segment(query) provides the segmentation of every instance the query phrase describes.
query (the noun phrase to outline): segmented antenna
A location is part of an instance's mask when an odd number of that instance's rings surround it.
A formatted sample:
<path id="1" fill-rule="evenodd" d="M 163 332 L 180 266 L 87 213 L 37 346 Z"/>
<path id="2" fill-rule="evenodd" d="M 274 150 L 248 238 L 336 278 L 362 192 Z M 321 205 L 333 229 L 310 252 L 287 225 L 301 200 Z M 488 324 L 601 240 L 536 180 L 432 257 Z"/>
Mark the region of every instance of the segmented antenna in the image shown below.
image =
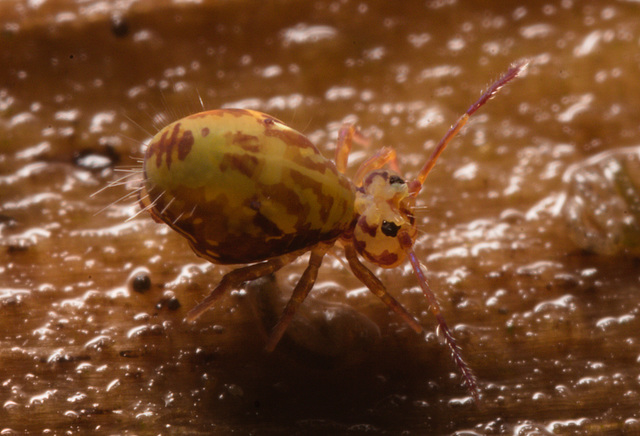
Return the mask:
<path id="1" fill-rule="evenodd" d="M 499 79 L 491 85 L 483 95 L 461 116 L 440 141 L 425 164 L 419 172 L 415 180 L 409 183 L 409 191 L 412 196 L 417 196 L 421 189 L 430 171 L 434 166 L 437 160 L 451 140 L 464 126 L 472 115 L 482 106 L 494 96 L 502 87 L 515 78 L 525 70 L 528 65 L 529 61 L 524 61 L 513 66 Z"/>

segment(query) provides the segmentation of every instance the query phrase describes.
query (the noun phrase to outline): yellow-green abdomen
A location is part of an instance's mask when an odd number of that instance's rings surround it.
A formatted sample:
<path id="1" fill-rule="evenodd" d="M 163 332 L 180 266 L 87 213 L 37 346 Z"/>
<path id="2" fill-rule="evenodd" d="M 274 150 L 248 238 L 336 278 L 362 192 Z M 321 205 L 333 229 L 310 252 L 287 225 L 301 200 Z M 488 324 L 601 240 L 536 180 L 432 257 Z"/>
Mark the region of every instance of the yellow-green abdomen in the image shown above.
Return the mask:
<path id="1" fill-rule="evenodd" d="M 319 242 L 334 239 L 348 229 L 354 218 L 354 192 L 350 181 L 336 170 L 334 163 L 324 158 L 317 149 L 306 137 L 266 114 L 250 110 L 229 109 L 210 111 L 192 115 L 170 124 L 157 134 L 147 148 L 144 165 L 145 180 L 141 197 L 141 205 L 153 205 L 150 210 L 154 217 L 165 222 L 188 239 L 196 253 L 214 262 L 226 264 L 255 262 L 312 246 Z"/>

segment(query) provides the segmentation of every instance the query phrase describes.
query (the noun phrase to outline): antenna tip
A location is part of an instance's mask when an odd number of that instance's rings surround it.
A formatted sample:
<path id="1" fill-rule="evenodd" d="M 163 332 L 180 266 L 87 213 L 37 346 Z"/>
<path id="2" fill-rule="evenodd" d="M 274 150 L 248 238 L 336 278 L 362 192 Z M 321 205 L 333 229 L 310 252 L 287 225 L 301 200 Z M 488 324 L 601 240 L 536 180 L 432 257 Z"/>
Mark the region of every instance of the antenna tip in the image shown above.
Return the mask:
<path id="1" fill-rule="evenodd" d="M 511 66 L 511 70 L 515 70 L 515 76 L 519 75 L 527 69 L 531 61 L 527 58 L 514 62 Z"/>

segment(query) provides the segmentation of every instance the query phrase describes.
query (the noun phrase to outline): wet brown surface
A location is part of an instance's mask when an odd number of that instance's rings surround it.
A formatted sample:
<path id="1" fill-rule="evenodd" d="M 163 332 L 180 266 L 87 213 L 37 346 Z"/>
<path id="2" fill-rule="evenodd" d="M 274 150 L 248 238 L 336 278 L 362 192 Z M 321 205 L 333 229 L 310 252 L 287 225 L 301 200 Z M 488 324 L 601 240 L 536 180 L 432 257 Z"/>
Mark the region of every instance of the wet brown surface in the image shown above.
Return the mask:
<path id="1" fill-rule="evenodd" d="M 101 2 L 21 1 L 0 2 L 0 430 L 5 434 L 44 431 L 74 434 L 95 430 L 106 433 L 402 434 L 640 434 L 639 268 L 636 248 L 619 241 L 615 250 L 594 253 L 582 249 L 563 212 L 564 194 L 578 192 L 563 175 L 566 170 L 603 151 L 639 144 L 638 6 L 632 3 L 553 1 L 538 6 L 524 2 L 480 2 L 475 6 L 446 1 L 364 2 L 133 2 L 121 9 Z M 405 326 L 336 261 L 329 257 L 292 333 L 273 354 L 264 353 L 260 324 L 271 324 L 275 311 L 269 285 L 231 294 L 191 326 L 181 320 L 228 270 L 205 263 L 191 252 L 182 238 L 141 214 L 131 200 L 108 206 L 127 193 L 124 186 L 92 194 L 120 175 L 113 167 L 133 167 L 142 153 L 141 142 L 167 122 L 204 107 L 246 107 L 267 112 L 304 132 L 330 157 L 338 129 L 344 121 L 357 122 L 374 145 L 353 151 L 354 164 L 382 145 L 396 146 L 404 174 L 413 175 L 447 127 L 513 61 L 527 57 L 533 61 L 528 71 L 479 112 L 438 162 L 420 198 L 423 206 L 417 252 L 424 261 L 447 318 L 485 395 L 482 408 L 471 403 L 447 352 L 432 332 L 422 339 Z M 377 272 L 396 297 L 431 331 L 435 323 L 408 267 Z M 278 276 L 285 290 L 294 283 L 302 265 L 294 265 Z M 633 231 L 634 208 L 610 218 L 627 220 L 624 231 Z M 638 191 L 630 190 L 624 200 L 633 206 Z"/>

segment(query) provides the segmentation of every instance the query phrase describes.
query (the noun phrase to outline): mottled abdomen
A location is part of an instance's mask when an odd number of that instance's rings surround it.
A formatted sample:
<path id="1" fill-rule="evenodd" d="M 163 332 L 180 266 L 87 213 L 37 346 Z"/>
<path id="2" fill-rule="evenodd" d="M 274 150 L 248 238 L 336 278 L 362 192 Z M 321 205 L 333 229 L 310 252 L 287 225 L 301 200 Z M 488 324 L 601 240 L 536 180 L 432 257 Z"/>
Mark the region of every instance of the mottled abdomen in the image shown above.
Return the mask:
<path id="1" fill-rule="evenodd" d="M 204 112 L 192 115 L 168 125 L 153 138 L 146 151 L 144 163 L 144 183 L 140 198 L 142 207 L 153 205 L 149 210 L 156 219 L 163 221 L 187 238 L 195 252 L 211 261 L 222 264 L 251 263 L 312 246 L 319 242 L 334 239 L 349 228 L 354 218 L 354 192 L 351 182 L 336 170 L 334 163 L 324 158 L 317 149 L 306 137 L 266 114 L 250 110 L 229 109 Z"/>

